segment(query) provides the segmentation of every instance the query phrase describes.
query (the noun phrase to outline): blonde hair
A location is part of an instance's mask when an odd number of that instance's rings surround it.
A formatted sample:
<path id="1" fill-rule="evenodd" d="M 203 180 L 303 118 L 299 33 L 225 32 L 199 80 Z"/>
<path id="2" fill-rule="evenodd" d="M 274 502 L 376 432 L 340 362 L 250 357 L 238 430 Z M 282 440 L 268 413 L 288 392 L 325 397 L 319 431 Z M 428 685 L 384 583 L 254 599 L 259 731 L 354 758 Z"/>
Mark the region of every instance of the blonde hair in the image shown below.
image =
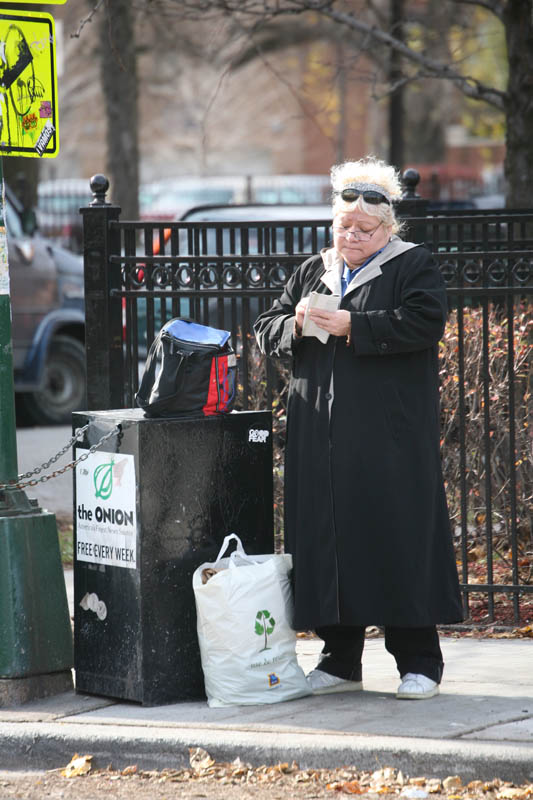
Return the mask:
<path id="1" fill-rule="evenodd" d="M 333 190 L 332 205 L 333 217 L 340 213 L 353 212 L 356 208 L 365 213 L 376 217 L 387 226 L 391 227 L 393 233 L 401 232 L 403 225 L 397 220 L 393 206 L 385 203 L 375 204 L 368 204 L 361 195 L 353 202 L 344 201 L 339 193 L 347 186 L 356 183 L 363 183 L 374 184 L 382 188 L 392 201 L 401 199 L 402 193 L 402 187 L 400 175 L 394 167 L 371 155 L 356 161 L 347 161 L 331 168 L 331 182 Z"/>

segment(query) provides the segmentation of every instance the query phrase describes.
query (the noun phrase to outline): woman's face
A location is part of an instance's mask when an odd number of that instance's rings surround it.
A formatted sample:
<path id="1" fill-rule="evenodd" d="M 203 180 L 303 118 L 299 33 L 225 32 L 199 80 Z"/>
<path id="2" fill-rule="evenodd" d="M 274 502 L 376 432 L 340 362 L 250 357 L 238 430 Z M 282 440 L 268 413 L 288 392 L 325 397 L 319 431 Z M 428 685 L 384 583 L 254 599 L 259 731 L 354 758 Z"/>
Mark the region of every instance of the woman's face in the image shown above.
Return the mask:
<path id="1" fill-rule="evenodd" d="M 390 238 L 391 232 L 391 226 L 386 226 L 375 216 L 369 215 L 357 209 L 349 212 L 338 212 L 333 221 L 334 246 L 350 267 L 358 267 L 372 255 L 386 245 Z"/>

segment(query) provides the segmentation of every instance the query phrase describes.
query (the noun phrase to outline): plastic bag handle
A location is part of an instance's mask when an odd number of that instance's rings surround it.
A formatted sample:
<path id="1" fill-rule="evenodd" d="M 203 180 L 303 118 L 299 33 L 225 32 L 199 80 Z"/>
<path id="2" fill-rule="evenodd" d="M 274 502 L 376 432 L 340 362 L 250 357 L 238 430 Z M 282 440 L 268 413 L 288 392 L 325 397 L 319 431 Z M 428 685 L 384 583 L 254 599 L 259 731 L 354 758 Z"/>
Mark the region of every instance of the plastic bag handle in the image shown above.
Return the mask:
<path id="1" fill-rule="evenodd" d="M 236 549 L 234 552 L 239 554 L 242 557 L 247 557 L 245 552 L 241 541 L 237 534 L 231 533 L 224 538 L 223 542 L 217 557 L 215 563 L 221 560 L 230 542 L 234 539 L 237 543 Z"/>
<path id="2" fill-rule="evenodd" d="M 262 562 L 257 561 L 254 557 L 249 555 L 244 552 L 239 552 L 236 550 L 231 553 L 229 560 L 229 569 L 234 569 L 238 567 L 236 563 L 239 559 L 247 563 L 255 565 Z"/>

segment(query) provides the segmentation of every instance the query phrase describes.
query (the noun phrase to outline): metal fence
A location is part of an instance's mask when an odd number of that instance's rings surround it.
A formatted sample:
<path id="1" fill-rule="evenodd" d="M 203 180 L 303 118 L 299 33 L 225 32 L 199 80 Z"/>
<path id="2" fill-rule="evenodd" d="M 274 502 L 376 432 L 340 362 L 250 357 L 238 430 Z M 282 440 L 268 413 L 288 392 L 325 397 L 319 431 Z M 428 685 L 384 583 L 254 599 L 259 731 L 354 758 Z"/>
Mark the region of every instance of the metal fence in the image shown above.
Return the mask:
<path id="1" fill-rule="evenodd" d="M 530 429 L 532 320 L 533 266 L 533 211 L 441 212 L 429 216 L 426 202 L 414 197 L 414 180 L 399 213 L 405 217 L 406 238 L 425 244 L 434 252 L 445 280 L 449 298 L 450 318 L 442 345 L 442 397 L 443 465 L 458 558 L 465 613 L 473 622 L 511 625 L 533 616 L 533 524 L 531 515 L 533 490 Z M 132 407 L 146 352 L 162 324 L 172 316 L 189 316 L 201 322 L 231 330 L 238 347 L 240 382 L 238 408 L 274 403 L 279 430 L 283 425 L 285 384 L 278 369 L 258 355 L 251 328 L 256 315 L 271 305 L 295 267 L 330 241 L 330 221 L 181 222 L 160 223 L 120 221 L 119 208 L 105 204 L 106 181 L 93 181 L 94 202 L 83 210 L 87 329 L 88 400 L 90 409 Z"/>

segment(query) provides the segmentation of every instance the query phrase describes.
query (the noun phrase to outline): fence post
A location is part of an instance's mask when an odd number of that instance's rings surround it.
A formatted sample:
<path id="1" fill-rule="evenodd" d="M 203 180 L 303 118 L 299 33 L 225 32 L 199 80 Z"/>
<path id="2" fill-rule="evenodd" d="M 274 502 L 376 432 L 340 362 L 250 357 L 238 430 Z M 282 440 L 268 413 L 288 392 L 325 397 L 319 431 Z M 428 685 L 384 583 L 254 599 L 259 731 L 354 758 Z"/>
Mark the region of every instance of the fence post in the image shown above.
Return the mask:
<path id="1" fill-rule="evenodd" d="M 427 239 L 426 224 L 426 219 L 428 212 L 429 201 L 423 198 L 417 193 L 416 189 L 420 180 L 420 176 L 417 170 L 410 168 L 403 172 L 402 177 L 402 181 L 404 188 L 404 192 L 401 200 L 398 205 L 398 216 L 402 218 L 409 218 L 409 223 L 405 226 L 403 237 L 405 240 L 414 242 L 418 244 L 424 243 Z M 420 218 L 420 222 L 416 221 L 416 218 Z"/>
<path id="2" fill-rule="evenodd" d="M 88 410 L 104 410 L 124 407 L 123 323 L 121 297 L 111 295 L 112 289 L 121 289 L 120 265 L 111 263 L 111 255 L 120 255 L 120 231 L 110 223 L 120 220 L 121 207 L 106 202 L 106 193 L 110 187 L 105 175 L 97 174 L 90 179 L 90 187 L 94 197 L 88 207 L 81 208 L 80 212 L 83 216 L 83 246 L 85 290 L 87 384 Z"/>

